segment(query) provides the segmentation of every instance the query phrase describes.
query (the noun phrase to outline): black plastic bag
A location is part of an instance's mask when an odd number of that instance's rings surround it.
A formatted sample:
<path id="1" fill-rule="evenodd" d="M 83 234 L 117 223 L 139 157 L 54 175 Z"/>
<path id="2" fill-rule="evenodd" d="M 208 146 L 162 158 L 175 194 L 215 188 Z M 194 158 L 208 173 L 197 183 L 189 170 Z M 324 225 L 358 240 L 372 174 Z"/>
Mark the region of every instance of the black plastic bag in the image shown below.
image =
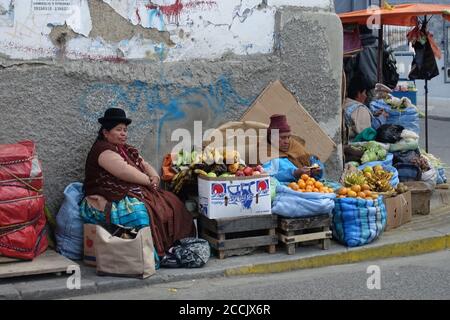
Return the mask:
<path id="1" fill-rule="evenodd" d="M 377 135 L 375 140 L 379 142 L 386 143 L 396 143 L 401 140 L 401 134 L 404 129 L 404 127 L 400 125 L 386 124 L 384 124 L 377 129 Z"/>
<path id="2" fill-rule="evenodd" d="M 344 150 L 345 162 L 361 162 L 361 157 L 363 156 L 364 152 L 364 151 L 355 147 L 348 145 L 344 145 L 343 148 Z"/>
<path id="3" fill-rule="evenodd" d="M 408 76 L 410 80 L 414 80 L 418 79 L 429 80 L 439 75 L 439 72 L 434 54 L 429 41 L 428 41 L 423 45 L 417 40 L 413 46 L 415 51 L 415 55 L 412 62 L 411 70 Z"/>
<path id="4" fill-rule="evenodd" d="M 396 165 L 397 163 L 412 164 L 419 160 L 421 155 L 419 149 L 414 150 L 404 151 L 393 152 L 393 164 Z"/>
<path id="5" fill-rule="evenodd" d="M 393 89 L 396 87 L 399 79 L 399 75 L 397 71 L 396 60 L 392 49 L 390 49 L 388 45 L 385 45 L 385 49 L 383 53 L 383 83 L 390 88 Z"/>

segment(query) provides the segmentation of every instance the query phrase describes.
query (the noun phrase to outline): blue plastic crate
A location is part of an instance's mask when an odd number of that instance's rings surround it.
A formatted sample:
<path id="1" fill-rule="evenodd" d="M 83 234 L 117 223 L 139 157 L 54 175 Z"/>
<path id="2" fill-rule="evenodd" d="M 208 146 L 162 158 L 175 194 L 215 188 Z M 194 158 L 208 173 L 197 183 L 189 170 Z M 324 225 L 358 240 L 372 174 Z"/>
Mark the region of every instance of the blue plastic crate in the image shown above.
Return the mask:
<path id="1" fill-rule="evenodd" d="M 394 91 L 391 93 L 394 97 L 403 98 L 401 97 L 406 97 L 410 99 L 412 103 L 412 104 L 417 105 L 417 91 Z"/>

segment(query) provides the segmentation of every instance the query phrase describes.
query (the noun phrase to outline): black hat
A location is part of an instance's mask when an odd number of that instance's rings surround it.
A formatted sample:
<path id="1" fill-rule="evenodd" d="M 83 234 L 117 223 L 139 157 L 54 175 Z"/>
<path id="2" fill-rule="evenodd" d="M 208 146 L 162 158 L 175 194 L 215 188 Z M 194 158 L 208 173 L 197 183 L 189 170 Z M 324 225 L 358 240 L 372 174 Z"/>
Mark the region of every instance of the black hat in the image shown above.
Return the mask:
<path id="1" fill-rule="evenodd" d="M 110 108 L 105 111 L 105 112 L 104 116 L 98 119 L 98 122 L 103 125 L 103 124 L 108 123 L 114 122 L 115 123 L 125 123 L 123 124 L 129 125 L 132 121 L 132 120 L 126 117 L 126 115 L 125 111 L 119 108 Z"/>

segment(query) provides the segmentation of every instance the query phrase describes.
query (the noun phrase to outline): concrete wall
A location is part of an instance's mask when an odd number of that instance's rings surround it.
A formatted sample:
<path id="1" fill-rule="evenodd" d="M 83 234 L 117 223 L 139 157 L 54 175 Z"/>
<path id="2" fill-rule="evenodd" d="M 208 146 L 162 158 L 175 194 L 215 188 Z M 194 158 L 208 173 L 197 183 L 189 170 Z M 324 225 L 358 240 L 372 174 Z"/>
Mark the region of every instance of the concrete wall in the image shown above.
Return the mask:
<path id="1" fill-rule="evenodd" d="M 63 199 L 62 191 L 69 182 L 83 180 L 85 159 L 98 130 L 97 118 L 109 107 L 123 107 L 134 122 L 129 127 L 130 143 L 136 145 L 150 162 L 159 167 L 163 156 L 177 143 L 170 141 L 172 131 L 177 128 L 192 129 L 194 120 L 203 120 L 203 129 L 215 127 L 228 120 L 237 120 L 269 82 L 280 78 L 339 146 L 340 140 L 340 101 L 342 58 L 342 34 L 340 22 L 333 10 L 331 1 L 270 1 L 233 1 L 238 4 L 231 10 L 220 1 L 182 1 L 187 11 L 179 15 L 178 27 L 167 9 L 161 10 L 166 29 L 161 31 L 154 27 L 138 24 L 120 14 L 133 1 L 109 1 L 91 0 L 83 7 L 83 0 L 79 0 L 81 7 L 89 11 L 89 19 L 84 15 L 69 19 L 50 14 L 46 17 L 63 25 L 53 24 L 50 28 L 43 17 L 28 16 L 34 25 L 34 30 L 16 15 L 12 28 L 5 13 L 0 20 L 0 65 L 0 143 L 10 143 L 23 139 L 31 139 L 36 141 L 40 158 L 43 162 L 45 178 L 45 192 L 51 210 L 55 212 Z M 181 26 L 184 13 L 191 19 L 209 16 L 213 19 L 216 8 L 227 8 L 218 19 L 227 16 L 237 27 L 223 26 L 215 20 L 197 27 L 187 22 L 188 32 Z M 341 172 L 341 151 L 339 147 L 327 163 L 328 177 L 335 177 Z M 130 50 L 120 49 L 121 42 L 132 37 L 149 40 L 147 48 L 145 41 L 129 46 Z M 190 34 L 198 44 L 186 46 L 179 28 Z M 77 41 L 85 43 L 97 41 L 97 45 L 78 46 L 78 55 L 71 49 Z M 254 25 L 257 36 L 246 33 L 247 28 Z M 233 34 L 231 43 L 225 40 L 227 30 Z M 170 6 L 171 0 L 151 2 Z M 163 52 L 157 48 L 160 43 L 167 44 Z M 213 44 L 214 33 L 222 44 Z M 85 23 L 91 21 L 92 27 L 88 33 Z M 269 32 L 270 37 L 259 37 Z M 115 49 L 103 51 L 102 47 Z M 108 6 L 115 2 L 117 7 Z M 148 1 L 136 1 L 140 4 Z"/>

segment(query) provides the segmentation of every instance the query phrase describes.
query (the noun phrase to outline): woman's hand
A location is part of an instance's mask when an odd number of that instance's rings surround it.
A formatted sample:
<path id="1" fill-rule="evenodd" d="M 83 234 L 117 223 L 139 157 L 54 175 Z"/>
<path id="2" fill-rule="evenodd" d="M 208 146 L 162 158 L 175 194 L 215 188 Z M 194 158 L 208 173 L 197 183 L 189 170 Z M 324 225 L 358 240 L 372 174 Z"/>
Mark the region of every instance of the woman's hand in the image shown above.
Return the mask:
<path id="1" fill-rule="evenodd" d="M 294 171 L 294 177 L 298 179 L 299 178 L 300 178 L 302 174 L 306 174 L 310 176 L 311 174 L 311 170 L 309 168 L 303 167 L 301 168 L 299 168 Z"/>
<path id="2" fill-rule="evenodd" d="M 157 190 L 159 188 L 160 178 L 159 176 L 149 176 L 150 186 L 151 189 L 153 190 Z"/>

